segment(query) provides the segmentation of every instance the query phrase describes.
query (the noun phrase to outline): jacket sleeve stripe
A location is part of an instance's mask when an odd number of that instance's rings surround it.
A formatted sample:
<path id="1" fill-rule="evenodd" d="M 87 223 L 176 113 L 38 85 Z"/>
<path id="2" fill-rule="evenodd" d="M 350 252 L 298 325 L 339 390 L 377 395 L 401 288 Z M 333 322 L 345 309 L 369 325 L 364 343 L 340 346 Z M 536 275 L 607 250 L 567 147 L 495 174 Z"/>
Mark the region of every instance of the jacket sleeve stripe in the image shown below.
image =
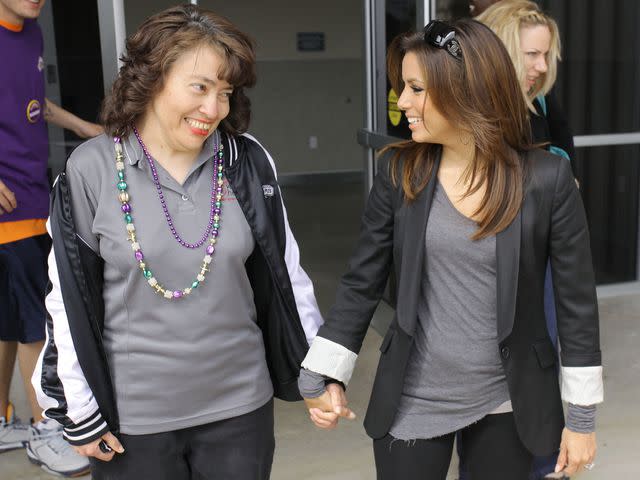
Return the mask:
<path id="1" fill-rule="evenodd" d="M 66 427 L 65 430 L 68 434 L 80 435 L 82 431 L 88 429 L 88 428 L 93 429 L 95 428 L 95 424 L 98 423 L 103 422 L 102 416 L 100 415 L 99 411 L 96 411 L 86 419 L 78 424 L 72 427 Z"/>
<path id="2" fill-rule="evenodd" d="M 48 414 L 49 411 L 58 410 L 61 415 L 57 415 L 61 421 L 64 420 L 67 408 L 62 385 L 57 376 L 57 362 L 58 352 L 52 337 L 52 331 L 53 329 L 51 317 L 47 313 L 45 346 L 41 352 L 32 376 L 32 384 L 34 388 L 38 402 L 45 411 L 46 417 L 54 418 Z"/>
<path id="3" fill-rule="evenodd" d="M 70 427 L 76 426 L 90 417 L 98 410 L 98 406 L 88 385 L 80 367 L 71 335 L 61 290 L 54 245 L 51 250 L 48 261 L 51 290 L 44 301 L 50 318 L 48 322 L 48 340 L 41 356 L 39 367 L 35 370 L 32 382 L 36 390 L 39 402 L 45 410 L 45 415 L 58 421 L 64 425 Z M 50 222 L 48 226 L 50 232 Z"/>
<path id="4" fill-rule="evenodd" d="M 561 366 L 561 394 L 562 400 L 576 405 L 585 406 L 594 405 L 603 402 L 603 366 L 571 367 Z"/>
<path id="5" fill-rule="evenodd" d="M 293 291 L 298 312 L 309 345 L 313 341 L 319 328 L 323 322 L 315 296 L 312 282 L 300 264 L 300 257 L 298 245 L 292 232 L 289 224 L 285 206 L 282 204 L 286 235 L 285 256 L 285 260 Z M 274 161 L 266 149 L 252 136 L 246 133 L 243 135 L 259 145 L 264 151 L 268 159 L 273 170 L 274 174 L 277 180 L 277 173 Z"/>
<path id="6" fill-rule="evenodd" d="M 66 416 L 67 410 L 67 405 L 63 386 L 58 375 L 58 350 L 54 340 L 53 321 L 51 314 L 47 311 L 45 346 L 41 352 L 32 377 L 32 382 L 38 402 L 43 409 L 46 417 L 54 419 L 64 425 L 71 424 L 71 420 Z M 59 289 L 55 292 L 55 288 L 53 282 L 59 280 L 52 270 L 51 262 L 56 262 L 52 251 L 48 258 L 50 280 L 47 290 L 46 306 L 54 311 L 58 310 L 56 303 L 63 304 Z M 50 225 L 47 221 L 47 229 L 50 234 Z"/>
<path id="7" fill-rule="evenodd" d="M 100 417 L 101 422 L 96 426 L 90 429 L 84 429 L 81 433 L 77 433 L 71 434 L 68 429 L 65 428 L 63 431 L 63 437 L 72 445 L 81 445 L 89 443 L 99 438 L 110 430 L 105 421 Z"/>
<path id="8" fill-rule="evenodd" d="M 63 435 L 66 440 L 73 445 L 80 445 L 88 443 L 100 437 L 110 430 L 97 409 L 93 414 L 76 426 L 72 427 L 65 427 L 64 430 Z"/>

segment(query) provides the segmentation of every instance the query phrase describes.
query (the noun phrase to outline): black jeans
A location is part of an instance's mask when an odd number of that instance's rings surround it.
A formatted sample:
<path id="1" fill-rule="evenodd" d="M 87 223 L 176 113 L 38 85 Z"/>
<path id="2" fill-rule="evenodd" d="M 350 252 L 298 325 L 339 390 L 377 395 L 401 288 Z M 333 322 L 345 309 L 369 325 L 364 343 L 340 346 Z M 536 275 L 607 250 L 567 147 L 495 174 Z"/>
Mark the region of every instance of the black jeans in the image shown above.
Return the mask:
<path id="1" fill-rule="evenodd" d="M 120 440 L 126 452 L 121 455 L 116 454 L 110 463 L 91 458 L 92 478 L 96 480 L 138 480 L 142 479 L 165 480 L 269 480 L 275 447 L 274 430 L 273 399 L 266 404 L 250 413 L 226 420 L 170 432 L 145 435 L 121 435 Z"/>
<path id="2" fill-rule="evenodd" d="M 522 443 L 517 433 L 512 413 L 488 415 L 478 422 L 461 430 L 465 453 L 465 462 L 470 480 L 527 480 L 532 461 L 532 456 Z M 427 440 L 399 440 L 389 435 L 374 441 L 374 453 L 378 480 L 445 480 L 451 459 L 455 432 L 443 436 Z"/>

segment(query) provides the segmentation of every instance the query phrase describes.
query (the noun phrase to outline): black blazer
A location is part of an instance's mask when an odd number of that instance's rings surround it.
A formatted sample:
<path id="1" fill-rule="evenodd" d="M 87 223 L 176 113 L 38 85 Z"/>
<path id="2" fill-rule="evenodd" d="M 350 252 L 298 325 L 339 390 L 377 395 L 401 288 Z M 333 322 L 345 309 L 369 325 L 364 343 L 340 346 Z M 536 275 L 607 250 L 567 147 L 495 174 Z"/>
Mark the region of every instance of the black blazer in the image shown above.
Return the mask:
<path id="1" fill-rule="evenodd" d="M 587 224 L 583 205 L 568 162 L 564 159 L 541 150 L 534 150 L 522 156 L 526 172 L 525 197 L 520 211 L 510 226 L 496 235 L 497 275 L 497 343 L 506 375 L 518 433 L 526 446 L 533 454 L 548 454 L 558 449 L 564 421 L 557 371 L 557 354 L 548 336 L 543 307 L 543 287 L 547 261 L 551 260 L 563 367 L 599 366 L 601 361 L 597 304 Z M 374 311 L 383 293 L 390 271 L 394 267 L 397 283 L 396 314 L 381 345 L 381 356 L 365 421 L 366 432 L 373 438 L 380 438 L 387 434 L 392 424 L 403 388 L 405 370 L 412 345 L 423 269 L 425 234 L 435 183 L 435 175 L 413 203 L 407 204 L 404 200 L 401 187 L 396 187 L 390 182 L 388 156 L 383 158 L 364 212 L 360 237 L 346 273 L 340 282 L 336 301 L 318 335 L 355 353 L 359 351 Z"/>

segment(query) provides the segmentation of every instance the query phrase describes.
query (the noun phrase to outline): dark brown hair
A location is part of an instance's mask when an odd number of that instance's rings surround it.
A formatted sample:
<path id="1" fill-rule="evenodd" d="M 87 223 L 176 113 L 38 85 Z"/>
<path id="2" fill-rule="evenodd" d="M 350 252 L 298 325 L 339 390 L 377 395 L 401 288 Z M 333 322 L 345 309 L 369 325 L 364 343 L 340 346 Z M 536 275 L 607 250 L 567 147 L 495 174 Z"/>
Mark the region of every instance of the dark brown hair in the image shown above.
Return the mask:
<path id="1" fill-rule="evenodd" d="M 407 53 L 414 52 L 420 64 L 426 83 L 426 91 L 437 110 L 445 115 L 451 124 L 470 133 L 476 148 L 475 157 L 465 174 L 470 186 L 465 195 L 472 195 L 485 184 L 487 190 L 475 215 L 479 227 L 472 238 L 478 239 L 493 235 L 507 227 L 520 209 L 524 188 L 524 169 L 520 153 L 532 148 L 530 127 L 526 106 L 510 56 L 500 40 L 489 28 L 474 20 L 460 20 L 451 24 L 455 31 L 462 53 L 463 61 L 456 59 L 446 51 L 425 43 L 423 32 L 403 34 L 395 38 L 389 48 L 387 62 L 388 72 L 393 89 L 400 94 L 404 86 L 402 79 L 402 60 Z M 382 151 L 392 150 L 391 175 L 395 184 L 401 183 L 406 200 L 410 202 L 425 188 L 434 171 L 434 165 L 441 145 L 407 141 L 391 145 Z"/>
<path id="2" fill-rule="evenodd" d="M 162 90 L 167 73 L 178 58 L 188 50 L 204 45 L 212 46 L 225 60 L 217 75 L 234 87 L 230 102 L 230 113 L 219 125 L 222 130 L 235 135 L 246 131 L 250 121 L 250 102 L 244 91 L 244 87 L 252 87 L 256 82 L 254 48 L 252 40 L 226 19 L 194 5 L 182 5 L 167 9 L 147 19 L 126 41 L 126 53 L 121 59 L 123 64 L 109 94 L 102 104 L 101 120 L 107 132 L 111 135 L 125 136 L 129 133 L 132 125 L 142 116 L 153 97 Z"/>

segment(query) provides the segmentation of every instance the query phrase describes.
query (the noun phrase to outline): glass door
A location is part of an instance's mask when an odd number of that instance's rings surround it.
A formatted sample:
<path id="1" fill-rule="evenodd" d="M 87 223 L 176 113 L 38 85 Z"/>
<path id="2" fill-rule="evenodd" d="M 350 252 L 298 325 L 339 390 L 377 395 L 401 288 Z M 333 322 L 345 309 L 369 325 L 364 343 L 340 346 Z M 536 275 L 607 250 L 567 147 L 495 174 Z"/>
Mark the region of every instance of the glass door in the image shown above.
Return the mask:
<path id="1" fill-rule="evenodd" d="M 366 176 L 365 193 L 369 191 L 377 168 L 375 160 L 375 151 L 383 146 L 409 134 L 405 118 L 400 113 L 397 107 L 397 94 L 390 87 L 386 73 L 386 51 L 389 44 L 396 35 L 412 29 L 422 29 L 429 19 L 429 0 L 365 0 L 364 16 L 365 52 L 365 127 L 358 132 L 358 143 L 364 147 Z"/>

